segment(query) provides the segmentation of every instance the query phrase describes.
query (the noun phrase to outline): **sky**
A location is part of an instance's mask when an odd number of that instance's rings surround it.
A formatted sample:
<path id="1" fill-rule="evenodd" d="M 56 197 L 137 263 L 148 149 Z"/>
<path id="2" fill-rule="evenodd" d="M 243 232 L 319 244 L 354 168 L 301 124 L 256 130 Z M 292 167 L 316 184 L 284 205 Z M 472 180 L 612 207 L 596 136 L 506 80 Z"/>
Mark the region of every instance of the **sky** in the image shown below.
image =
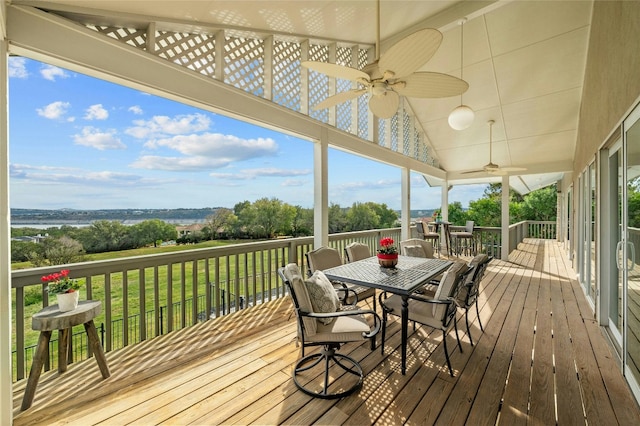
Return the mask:
<path id="1" fill-rule="evenodd" d="M 232 208 L 238 202 L 255 200 L 265 197 L 308 208 L 313 207 L 313 146 L 311 142 L 67 70 L 21 57 L 11 57 L 9 61 L 9 103 L 10 207 L 15 208 L 50 209 L 160 209 L 222 207 Z M 385 203 L 390 208 L 400 210 L 401 172 L 398 168 L 329 148 L 329 202 L 348 207 L 357 202 Z M 439 209 L 441 202 L 440 187 L 430 188 L 419 174 L 411 173 L 411 209 Z M 449 202 L 460 201 L 465 208 L 470 201 L 480 199 L 486 185 L 464 185 L 449 190 Z"/>

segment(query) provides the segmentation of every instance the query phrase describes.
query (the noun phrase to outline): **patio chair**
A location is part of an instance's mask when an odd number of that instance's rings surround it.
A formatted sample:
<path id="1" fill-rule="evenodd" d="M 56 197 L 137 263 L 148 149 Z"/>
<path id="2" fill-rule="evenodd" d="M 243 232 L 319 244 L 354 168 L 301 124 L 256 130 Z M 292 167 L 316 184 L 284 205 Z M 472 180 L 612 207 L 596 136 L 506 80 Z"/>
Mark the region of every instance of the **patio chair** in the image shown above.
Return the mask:
<path id="1" fill-rule="evenodd" d="M 485 254 L 478 254 L 469 262 L 469 267 L 474 269 L 473 274 L 468 275 L 467 279 L 457 295 L 456 302 L 460 308 L 464 309 L 465 313 L 465 320 L 467 332 L 472 347 L 473 345 L 472 338 L 469 325 L 468 314 L 469 309 L 474 305 L 475 305 L 478 321 L 481 331 L 484 331 L 483 326 L 480 319 L 478 303 L 479 285 L 484 275 L 486 269 L 493 258 Z"/>
<path id="2" fill-rule="evenodd" d="M 361 365 L 353 358 L 337 352 L 343 343 L 374 339 L 380 328 L 380 318 L 373 310 L 340 310 L 340 304 L 336 290 L 321 271 L 317 271 L 309 279 L 304 280 L 297 265 L 292 263 L 278 269 L 278 273 L 288 288 L 296 313 L 298 325 L 298 339 L 302 346 L 300 359 L 296 362 L 293 373 L 293 379 L 296 386 L 306 394 L 325 399 L 341 398 L 354 392 L 362 386 L 364 374 Z M 311 346 L 322 346 L 321 350 L 305 356 L 305 348 Z M 373 327 L 369 325 L 364 315 L 373 315 Z M 337 289 L 349 292 L 349 289 Z M 316 380 L 319 375 L 323 380 Z"/>
<path id="3" fill-rule="evenodd" d="M 434 248 L 439 252 L 440 248 L 440 237 L 439 233 L 435 232 L 431 225 L 424 223 L 421 221 L 416 221 L 416 229 L 419 237 L 426 241 L 430 241 Z"/>
<path id="4" fill-rule="evenodd" d="M 431 242 L 416 238 L 400 241 L 400 249 L 402 255 L 415 257 L 434 258 L 434 248 Z"/>
<path id="5" fill-rule="evenodd" d="M 450 232 L 450 237 L 452 242 L 452 246 L 457 256 L 461 254 L 468 254 L 475 255 L 476 253 L 475 241 L 473 232 L 474 228 L 474 221 L 466 221 L 465 230 L 463 231 L 458 231 Z"/>
<path id="6" fill-rule="evenodd" d="M 342 259 L 337 249 L 326 247 L 319 247 L 319 248 L 308 252 L 305 254 L 307 261 L 308 269 L 308 276 L 319 270 L 323 270 L 342 265 Z M 352 289 L 355 293 L 355 297 L 351 292 L 343 302 L 349 305 L 354 305 L 359 301 L 369 298 L 373 298 L 373 310 L 376 311 L 376 296 L 375 289 L 370 287 L 360 286 L 348 283 L 338 282 L 334 282 L 334 284 L 340 286 Z"/>
<path id="7" fill-rule="evenodd" d="M 356 242 L 352 242 L 346 246 L 344 250 L 345 252 L 345 257 L 348 263 L 368 258 L 372 256 L 368 245 L 362 243 Z"/>
<path id="8" fill-rule="evenodd" d="M 433 297 L 429 298 L 414 294 L 409 296 L 408 305 L 408 319 L 426 326 L 441 330 L 443 334 L 443 341 L 446 360 L 450 375 L 454 376 L 450 361 L 446 338 L 451 328 L 455 329 L 456 338 L 461 353 L 462 349 L 458 332 L 456 315 L 457 311 L 456 296 L 471 270 L 465 262 L 455 262 L 445 273 Z M 380 296 L 380 302 L 383 312 L 382 322 L 381 351 L 384 352 L 384 346 L 387 320 L 389 313 L 401 317 L 402 301 L 402 296 L 394 295 L 384 298 L 384 292 Z"/>

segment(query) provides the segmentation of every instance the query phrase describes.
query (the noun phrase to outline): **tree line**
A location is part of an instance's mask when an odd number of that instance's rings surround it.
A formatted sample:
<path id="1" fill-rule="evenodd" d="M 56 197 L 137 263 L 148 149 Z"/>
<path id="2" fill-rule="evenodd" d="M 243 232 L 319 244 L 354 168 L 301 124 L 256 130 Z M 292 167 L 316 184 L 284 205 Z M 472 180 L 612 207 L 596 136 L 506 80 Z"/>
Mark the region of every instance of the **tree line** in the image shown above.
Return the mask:
<path id="1" fill-rule="evenodd" d="M 35 266 L 62 264 L 82 261 L 84 254 L 124 250 L 160 244 L 167 241 L 174 241 L 178 244 L 188 244 L 211 240 L 268 239 L 287 236 L 296 237 L 313 235 L 314 212 L 312 208 L 291 205 L 275 198 L 262 198 L 253 202 L 245 201 L 237 203 L 233 208 L 218 208 L 205 219 L 202 229 L 179 237 L 175 226 L 158 219 L 149 219 L 129 227 L 116 220 L 99 220 L 84 228 L 66 226 L 49 228 L 43 231 L 49 236 L 40 243 L 12 241 L 12 262 L 30 261 Z M 346 208 L 331 203 L 328 210 L 329 233 L 336 233 L 394 227 L 398 226 L 398 213 L 385 204 L 357 202 Z M 477 226 L 501 227 L 501 184 L 491 184 L 485 190 L 481 199 L 470 202 L 469 209 L 465 210 L 460 202 L 449 203 L 449 221 L 455 225 L 464 225 L 467 220 L 473 220 Z M 555 221 L 557 196 L 555 185 L 522 196 L 514 191 L 510 191 L 510 224 L 525 220 Z M 31 228 L 12 228 L 12 237 L 35 234 L 42 231 Z"/>
<path id="2" fill-rule="evenodd" d="M 11 241 L 12 262 L 30 261 L 34 266 L 62 264 L 82 261 L 85 254 L 125 250 L 157 245 L 169 241 L 174 241 L 178 244 L 189 244 L 209 240 L 232 239 L 266 239 L 288 236 L 296 237 L 313 235 L 313 209 L 293 206 L 275 198 L 262 198 L 253 202 L 245 201 L 236 204 L 233 209 L 219 208 L 206 218 L 202 229 L 179 237 L 176 226 L 157 219 L 150 219 L 131 226 L 124 225 L 118 220 L 96 220 L 89 227 L 78 228 L 70 226 L 52 227 L 45 230 L 30 228 L 12 228 L 12 237 L 35 235 L 39 233 L 47 235 L 40 243 L 20 241 Z M 343 208 L 335 204 L 331 204 L 329 214 L 330 232 L 334 233 L 381 228 L 397 227 L 398 214 L 384 204 L 369 203 L 354 203 L 350 208 Z"/>

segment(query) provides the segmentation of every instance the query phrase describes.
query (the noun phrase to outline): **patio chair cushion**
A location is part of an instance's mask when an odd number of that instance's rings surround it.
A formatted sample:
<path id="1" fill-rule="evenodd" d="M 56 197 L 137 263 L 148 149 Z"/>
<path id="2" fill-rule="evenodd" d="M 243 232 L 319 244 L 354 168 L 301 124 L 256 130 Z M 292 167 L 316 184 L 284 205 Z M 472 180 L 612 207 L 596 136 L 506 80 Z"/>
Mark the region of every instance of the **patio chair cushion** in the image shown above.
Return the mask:
<path id="1" fill-rule="evenodd" d="M 301 311 L 307 313 L 313 312 L 313 308 L 309 296 L 307 289 L 298 266 L 294 263 L 290 263 L 285 266 L 284 270 L 284 274 L 291 284 L 292 287 L 295 294 Z M 316 334 L 317 326 L 317 322 L 315 318 L 303 316 L 302 319 L 305 331 L 307 335 L 312 335 Z"/>
<path id="2" fill-rule="evenodd" d="M 453 287 L 458 276 L 468 270 L 469 268 L 465 262 L 457 261 L 445 272 L 433 298 L 441 300 L 445 300 L 452 295 Z M 433 317 L 438 318 L 443 315 L 447 305 L 437 304 L 432 304 Z"/>
<path id="3" fill-rule="evenodd" d="M 425 252 L 422 246 L 420 245 L 410 245 L 404 247 L 404 254 L 408 256 L 415 257 L 425 258 L 427 257 Z"/>
<path id="4" fill-rule="evenodd" d="M 305 285 L 307 289 L 313 310 L 313 312 L 320 313 L 326 313 L 335 312 L 340 308 L 341 304 L 337 293 L 332 284 L 323 272 L 318 270 L 312 274 L 312 276 L 305 280 Z M 321 318 L 317 320 L 325 325 L 330 324 L 334 321 L 334 318 Z"/>

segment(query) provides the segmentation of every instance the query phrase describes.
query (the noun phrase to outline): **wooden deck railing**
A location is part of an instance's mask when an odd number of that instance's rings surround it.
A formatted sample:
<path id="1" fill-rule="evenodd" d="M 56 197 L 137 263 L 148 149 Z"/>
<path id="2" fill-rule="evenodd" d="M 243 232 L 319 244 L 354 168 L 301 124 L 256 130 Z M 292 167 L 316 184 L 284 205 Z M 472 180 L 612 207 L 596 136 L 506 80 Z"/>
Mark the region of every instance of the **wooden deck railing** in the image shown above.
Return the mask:
<path id="1" fill-rule="evenodd" d="M 72 277 L 82 281 L 81 298 L 102 300 L 102 313 L 95 320 L 105 351 L 111 351 L 219 316 L 284 296 L 285 292 L 276 272 L 278 267 L 290 262 L 297 262 L 303 270 L 307 269 L 304 253 L 314 248 L 312 236 L 231 245 L 219 247 L 108 260 L 17 270 L 12 272 L 13 330 L 13 381 L 22 380 L 28 373 L 38 335 L 31 328 L 30 319 L 32 315 L 56 300 L 50 300 L 40 277 L 64 269 L 70 269 Z M 367 244 L 373 254 L 381 237 L 389 236 L 400 241 L 400 228 L 393 228 L 335 234 L 329 235 L 329 245 L 343 253 L 346 245 L 355 241 Z M 500 228 L 477 227 L 476 232 L 480 250 L 498 257 L 501 249 Z M 80 328 L 77 337 L 71 339 L 69 351 L 71 362 L 83 359 L 88 356 L 83 334 Z M 44 369 L 57 368 L 57 340 L 53 338 L 50 347 L 50 357 Z M 536 229 L 541 223 L 521 223 L 512 227 L 528 227 L 529 236 L 538 236 Z"/>

